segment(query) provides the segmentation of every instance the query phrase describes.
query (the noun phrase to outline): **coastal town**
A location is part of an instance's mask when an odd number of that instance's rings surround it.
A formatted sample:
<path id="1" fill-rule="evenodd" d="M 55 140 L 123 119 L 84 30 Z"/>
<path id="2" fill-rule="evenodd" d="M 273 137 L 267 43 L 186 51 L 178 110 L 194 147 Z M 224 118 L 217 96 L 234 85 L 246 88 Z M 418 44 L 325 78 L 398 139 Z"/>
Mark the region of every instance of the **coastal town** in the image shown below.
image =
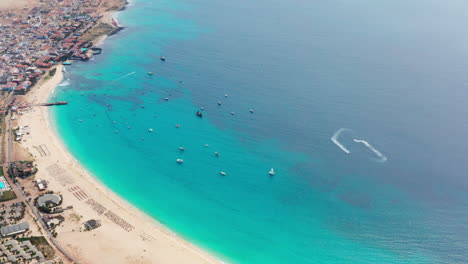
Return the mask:
<path id="1" fill-rule="evenodd" d="M 115 20 L 108 17 L 111 12 L 123 9 L 127 2 L 118 0 L 40 0 L 28 2 L 26 6 L 0 9 L 0 77 L 2 129 L 1 127 L 3 165 L 0 171 L 0 263 L 78 263 L 82 261 L 76 255 L 64 249 L 56 239 L 61 229 L 66 228 L 65 221 L 72 222 L 73 227 L 79 232 L 91 231 L 101 226 L 101 221 L 94 219 L 84 219 L 73 209 L 73 205 L 63 206 L 63 195 L 59 192 L 55 192 L 49 188 L 49 182 L 38 177 L 38 168 L 35 158 L 52 156 L 46 145 L 42 144 L 29 149 L 20 143 L 31 137 L 31 130 L 29 126 L 21 126 L 21 115 L 36 111 L 35 107 L 65 104 L 67 102 L 33 104 L 27 95 L 30 91 L 52 79 L 62 65 L 71 65 L 73 61 L 88 61 L 92 56 L 100 53 L 101 49 L 94 44 L 101 37 L 112 35 L 121 29 Z M 93 210 L 97 210 L 125 230 L 130 231 L 133 226 L 109 210 L 100 211 L 105 207 L 93 199 L 87 199 L 88 195 L 78 186 L 67 188 L 78 201 L 85 200 Z M 59 165 L 51 165 L 46 172 L 61 183 L 66 173 Z"/>
<path id="2" fill-rule="evenodd" d="M 81 1 L 65 0 L 61 1 L 49 0 L 47 1 L 40 1 L 38 5 L 32 8 L 18 11 L 0 11 L 0 87 L 2 91 L 13 91 L 17 94 L 25 94 L 32 87 L 54 66 L 60 63 L 71 63 L 66 60 L 80 60 L 85 61 L 90 58 L 90 52 L 99 52 L 99 48 L 92 50 L 93 42 L 97 35 L 114 34 L 119 28 L 113 20 L 110 25 L 99 21 L 102 17 L 99 12 L 106 4 L 108 11 L 115 10 L 123 6 L 112 6 L 108 2 L 100 0 L 85 0 Z"/>
<path id="3" fill-rule="evenodd" d="M 100 45 L 106 37 L 113 35 L 123 29 L 118 23 L 115 14 L 127 7 L 126 0 L 18 0 L 0 4 L 0 157 L 2 164 L 0 171 L 0 263 L 113 263 L 184 263 L 197 264 L 220 263 L 217 259 L 178 236 L 110 191 L 78 164 L 59 140 L 50 126 L 48 116 L 48 107 L 67 107 L 68 101 L 51 102 L 49 96 L 62 81 L 66 67 L 72 67 L 76 63 L 86 63 L 102 51 Z"/>
<path id="4" fill-rule="evenodd" d="M 100 43 L 107 37 L 122 30 L 113 14 L 126 6 L 126 0 L 25 0 L 31 2 L 31 7 L 0 10 L 0 77 L 1 155 L 3 166 L 0 171 L 0 263 L 159 263 L 203 264 L 220 263 L 217 259 L 175 234 L 110 191 L 78 164 L 55 135 L 48 118 L 48 107 L 68 107 L 65 101 L 49 102 L 51 93 L 61 83 L 67 68 L 73 69 L 73 64 L 87 64 L 96 55 L 101 53 Z M 165 61 L 165 57 L 160 57 L 160 61 Z"/>

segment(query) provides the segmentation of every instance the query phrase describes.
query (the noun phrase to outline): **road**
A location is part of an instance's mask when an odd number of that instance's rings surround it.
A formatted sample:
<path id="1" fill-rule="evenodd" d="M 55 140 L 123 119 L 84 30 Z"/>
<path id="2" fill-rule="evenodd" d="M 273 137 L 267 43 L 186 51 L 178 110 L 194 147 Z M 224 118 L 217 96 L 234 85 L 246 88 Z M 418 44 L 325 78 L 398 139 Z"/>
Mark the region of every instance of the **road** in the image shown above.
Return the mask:
<path id="1" fill-rule="evenodd" d="M 6 157 L 5 161 L 4 170 L 5 177 L 9 183 L 16 195 L 19 201 L 24 201 L 28 206 L 35 216 L 37 220 L 40 224 L 42 228 L 40 228 L 42 233 L 46 233 L 48 239 L 53 245 L 53 246 L 73 263 L 79 263 L 61 247 L 47 227 L 42 218 L 39 212 L 37 211 L 35 206 L 28 201 L 20 183 L 17 180 L 15 184 L 12 184 L 8 169 L 9 165 L 12 160 L 13 140 L 13 129 L 11 119 L 11 113 L 4 117 L 8 120 L 6 130 L 8 133 L 7 150 L 5 151 Z M 11 104 L 12 96 L 10 95 L 7 99 L 7 105 Z"/>

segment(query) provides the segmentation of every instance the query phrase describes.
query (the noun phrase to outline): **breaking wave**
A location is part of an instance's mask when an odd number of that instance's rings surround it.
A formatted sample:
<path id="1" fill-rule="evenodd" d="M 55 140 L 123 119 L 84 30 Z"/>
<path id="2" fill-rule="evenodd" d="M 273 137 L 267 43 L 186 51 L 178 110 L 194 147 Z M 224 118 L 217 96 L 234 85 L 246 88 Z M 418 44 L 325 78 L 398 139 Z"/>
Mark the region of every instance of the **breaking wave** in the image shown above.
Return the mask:
<path id="1" fill-rule="evenodd" d="M 71 84 L 70 79 L 68 79 L 64 81 L 59 84 L 58 86 L 62 87 L 67 86 Z"/>

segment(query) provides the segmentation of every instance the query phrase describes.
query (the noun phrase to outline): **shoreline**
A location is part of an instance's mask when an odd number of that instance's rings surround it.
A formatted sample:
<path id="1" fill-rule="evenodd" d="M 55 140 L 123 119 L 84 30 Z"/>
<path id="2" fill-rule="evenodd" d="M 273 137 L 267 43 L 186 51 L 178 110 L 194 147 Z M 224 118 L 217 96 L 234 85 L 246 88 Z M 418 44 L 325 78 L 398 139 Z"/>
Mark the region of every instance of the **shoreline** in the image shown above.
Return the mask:
<path id="1" fill-rule="evenodd" d="M 65 224 L 57 229 L 59 235 L 57 239 L 62 246 L 82 263 L 92 263 L 100 254 L 99 245 L 103 247 L 116 247 L 115 240 L 111 245 L 107 244 L 110 238 L 117 236 L 120 241 L 125 240 L 120 250 L 112 252 L 114 259 L 110 262 L 101 261 L 98 263 L 134 263 L 131 261 L 127 261 L 132 251 L 140 251 L 143 246 L 145 254 L 140 254 L 139 259 L 136 263 L 224 263 L 224 262 L 180 236 L 115 193 L 90 172 L 86 170 L 72 154 L 59 136 L 58 132 L 51 119 L 50 112 L 46 107 L 36 107 L 19 118 L 19 124 L 23 126 L 28 125 L 31 132 L 31 137 L 20 144 L 34 156 L 39 171 L 35 177 L 49 181 L 50 189 L 64 196 L 64 207 L 71 205 L 80 216 L 82 220 L 71 224 L 68 216 Z M 91 206 L 87 205 L 85 200 L 80 200 L 69 191 L 71 186 L 78 186 L 87 196 L 92 194 L 92 200 L 104 206 L 134 227 L 141 226 L 146 228 L 136 228 L 129 232 L 119 228 L 115 223 L 104 217 L 105 215 L 94 212 Z M 28 94 L 24 95 L 24 99 L 39 102 L 48 100 L 63 79 L 62 65 L 58 65 L 56 74 L 51 78 L 33 89 Z M 75 232 L 80 228 L 81 223 L 92 218 L 101 220 L 104 225 L 111 227 L 110 232 L 103 232 L 93 234 L 94 230 L 90 232 Z M 46 173 L 55 165 L 66 171 L 68 179 L 74 184 L 64 183 L 60 184 L 54 176 Z M 40 143 L 46 146 L 51 155 L 46 157 L 40 157 L 33 152 L 33 148 Z M 95 243 L 97 238 L 104 240 L 93 248 L 97 255 L 92 254 L 91 247 L 82 245 Z M 134 246 L 134 249 L 128 250 L 129 244 L 137 245 L 134 240 L 141 239 L 144 245 Z M 151 253 L 155 251 L 161 251 L 160 259 Z M 75 251 L 87 252 L 77 255 Z M 99 232 L 102 227 L 95 230 Z M 145 229 L 144 234 L 140 229 Z"/>
<path id="2" fill-rule="evenodd" d="M 114 192 L 83 166 L 73 155 L 60 137 L 51 116 L 49 109 L 35 106 L 18 118 L 18 125 L 30 127 L 31 135 L 19 145 L 32 155 L 39 171 L 33 178 L 47 180 L 51 190 L 62 195 L 64 199 L 63 206 L 73 206 L 73 210 L 67 218 L 66 222 L 57 228 L 58 235 L 57 240 L 63 247 L 81 263 L 97 263 L 93 261 L 98 259 L 100 263 L 185 263 L 189 264 L 206 263 L 225 263 L 213 255 L 180 236 Z M 63 80 L 63 65 L 57 65 L 55 74 L 51 79 L 39 81 L 28 94 L 17 97 L 27 102 L 47 102 Z M 106 208 L 106 214 L 96 212 L 96 206 L 85 204 L 85 199 L 80 199 L 68 188 L 70 184 L 58 181 L 51 169 L 57 167 L 64 171 L 71 182 L 84 192 L 86 196 L 93 194 L 92 198 L 86 199 L 86 202 L 93 201 Z M 82 222 L 91 219 L 98 219 L 103 222 L 103 226 L 90 232 L 81 232 Z M 104 217 L 110 212 L 134 228 L 130 231 L 118 228 L 118 224 Z M 51 156 L 43 157 L 33 150 L 36 145 L 45 145 Z M 109 36 L 105 34 L 92 39 L 96 46 L 102 46 Z M 115 10 L 110 12 L 105 12 L 101 21 L 106 22 L 114 17 L 115 13 L 122 10 Z M 103 261 L 102 257 L 110 257 L 103 250 L 112 251 L 109 262 Z M 106 232 L 99 232 L 105 225 L 112 228 Z M 80 221 L 73 221 L 73 214 L 80 215 Z M 123 241 L 120 245 L 116 245 L 117 241 Z M 148 228 L 143 232 L 137 229 L 143 229 Z M 161 255 L 155 256 L 156 251 Z M 134 247 L 129 249 L 130 243 Z M 138 243 L 140 239 L 144 244 Z M 99 239 L 103 240 L 96 243 Z"/>

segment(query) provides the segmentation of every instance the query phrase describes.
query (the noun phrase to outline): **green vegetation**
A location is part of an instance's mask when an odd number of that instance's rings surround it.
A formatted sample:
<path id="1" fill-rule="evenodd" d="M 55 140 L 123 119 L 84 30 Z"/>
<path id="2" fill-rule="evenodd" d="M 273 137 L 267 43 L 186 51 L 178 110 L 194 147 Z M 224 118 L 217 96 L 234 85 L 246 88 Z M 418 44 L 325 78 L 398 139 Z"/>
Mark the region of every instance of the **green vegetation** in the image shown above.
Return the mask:
<path id="1" fill-rule="evenodd" d="M 106 35 L 110 35 L 116 31 L 117 29 L 112 26 L 112 25 L 105 23 L 101 22 L 96 26 L 89 30 L 85 38 L 88 40 L 93 40 L 101 36 Z"/>
<path id="2" fill-rule="evenodd" d="M 47 259 L 51 259 L 54 257 L 55 253 L 54 249 L 50 245 L 44 237 L 40 236 L 41 237 L 33 237 L 17 238 L 18 241 L 25 241 L 29 240 L 31 243 L 33 245 L 40 251 L 43 253 L 45 258 Z"/>
<path id="3" fill-rule="evenodd" d="M 115 10 L 120 10 L 124 9 L 125 5 L 126 5 L 126 1 L 123 0 L 118 3 L 113 4 L 111 5 L 107 2 L 106 2 L 101 6 L 105 8 L 106 8 L 106 12 L 117 11 Z"/>
<path id="4" fill-rule="evenodd" d="M 0 167 L 0 176 L 4 176 L 4 174 L 3 167 Z"/>
<path id="5" fill-rule="evenodd" d="M 9 191 L 4 191 L 2 196 L 0 200 L 0 202 L 11 200 L 16 198 L 16 197 L 15 193 L 11 190 L 7 190 Z"/>
<path id="6" fill-rule="evenodd" d="M 41 212 L 50 214 L 51 212 L 51 208 L 50 208 L 46 206 L 42 206 L 38 207 L 38 208 Z"/>
<path id="7" fill-rule="evenodd" d="M 56 72 L 56 68 L 54 68 L 49 71 L 49 76 L 52 77 L 54 76 Z"/>

